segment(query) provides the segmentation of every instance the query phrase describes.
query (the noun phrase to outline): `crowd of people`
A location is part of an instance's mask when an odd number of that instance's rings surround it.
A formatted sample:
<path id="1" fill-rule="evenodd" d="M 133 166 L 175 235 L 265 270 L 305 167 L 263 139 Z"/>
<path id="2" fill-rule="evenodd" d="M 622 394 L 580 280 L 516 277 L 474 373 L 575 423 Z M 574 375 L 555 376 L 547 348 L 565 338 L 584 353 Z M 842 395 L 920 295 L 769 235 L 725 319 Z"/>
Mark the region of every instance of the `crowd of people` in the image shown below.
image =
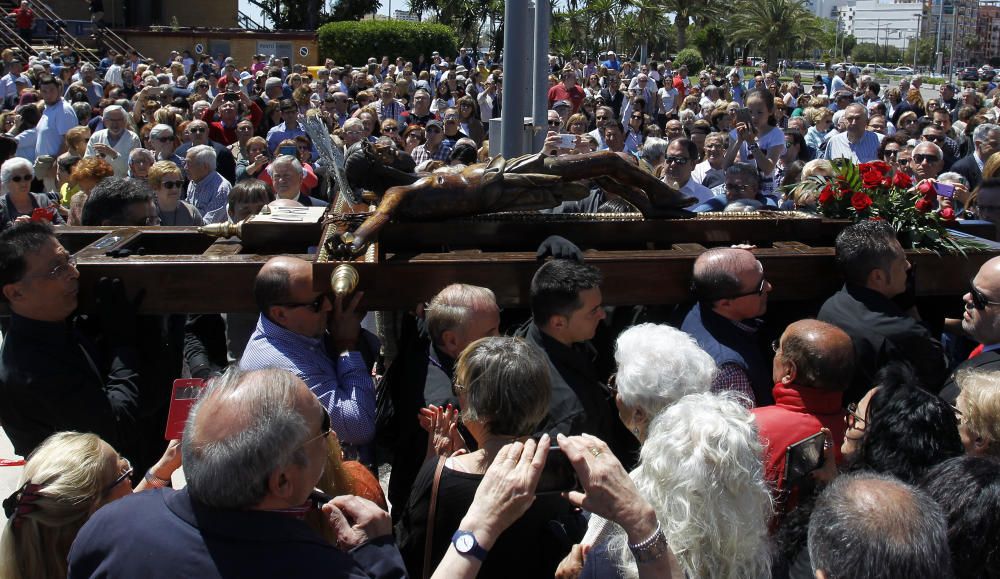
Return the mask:
<path id="1" fill-rule="evenodd" d="M 551 236 L 538 249 L 541 262 L 526 293 L 531 311 L 502 311 L 492 288 L 453 283 L 410 312 L 397 312 L 396 354 L 389 364 L 363 310 L 363 293 L 336 298 L 315 289 L 312 264 L 295 256 L 274 256 L 259 269 L 252 290 L 258 313 L 139 315 L 141 289 L 103 278 L 82 305 L 75 258 L 56 236 L 58 226 L 186 225 L 241 221 L 266 206 L 329 204 L 330 167 L 304 123 L 321 118 L 335 147 L 377 143 L 413 172 L 449 171 L 490 158 L 488 120 L 500 115 L 503 69 L 463 48 L 459 55 L 338 66 L 329 60 L 316 72 L 258 55 L 249 63 L 177 52 L 163 64 L 112 53 L 96 68 L 69 52 L 28 59 L 4 50 L 0 123 L 0 294 L 10 310 L 0 350 L 0 425 L 26 463 L 18 489 L 3 501 L 7 522 L 0 545 L 0 573 L 13 578 L 125 576 L 604 577 L 995 577 L 1000 564 L 1000 257 L 985 262 L 960 300 L 921 312 L 913 292 L 911 265 L 892 228 L 882 221 L 859 222 L 840 231 L 834 247 L 844 287 L 811 310 L 783 316 L 767 312 L 772 283 L 751 247 L 716 247 L 699 254 L 693 265 L 690 302 L 668 310 L 604 306 L 601 273 L 570 240 Z M 831 175 L 830 159 L 882 160 L 914 179 L 954 182 L 956 215 L 1000 221 L 1000 132 L 995 87 L 942 87 L 940 100 L 922 102 L 919 76 L 885 89 L 862 71 L 832 70 L 805 86 L 797 74 L 787 83 L 766 70 L 701 71 L 697 80 L 669 61 L 633 64 L 608 53 L 587 62 L 553 60 L 544 157 L 610 149 L 696 200 L 695 211 L 814 209 L 817 201 L 789 186 L 811 175 Z M 163 440 L 173 382 L 184 375 L 208 381 L 176 440 Z M 613 201 L 596 185 L 590 197 L 553 211 L 601 210 Z"/>

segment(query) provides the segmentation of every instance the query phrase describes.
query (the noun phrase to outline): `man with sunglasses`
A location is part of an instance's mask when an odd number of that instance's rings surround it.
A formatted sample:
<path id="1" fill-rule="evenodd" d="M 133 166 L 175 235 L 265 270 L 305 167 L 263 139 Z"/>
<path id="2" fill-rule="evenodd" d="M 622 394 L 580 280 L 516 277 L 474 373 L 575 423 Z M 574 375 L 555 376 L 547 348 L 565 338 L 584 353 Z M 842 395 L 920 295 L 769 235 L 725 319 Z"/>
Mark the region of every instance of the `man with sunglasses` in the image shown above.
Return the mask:
<path id="1" fill-rule="evenodd" d="M 964 313 L 960 322 L 962 331 L 972 339 L 980 344 L 969 357 L 955 368 L 941 390 L 941 397 L 953 405 L 959 393 L 956 377 L 964 370 L 975 368 L 982 371 L 1000 371 L 1000 257 L 987 261 L 970 282 L 968 292 L 963 297 Z"/>
<path id="2" fill-rule="evenodd" d="M 936 179 L 941 173 L 945 164 L 943 151 L 936 143 L 926 140 L 921 142 L 912 150 L 908 168 L 916 181 L 920 181 L 928 179 Z"/>
<path id="3" fill-rule="evenodd" d="M 695 261 L 692 280 L 692 292 L 697 301 L 685 317 L 680 329 L 691 335 L 715 361 L 720 370 L 713 382 L 712 390 L 716 392 L 730 390 L 742 393 L 754 401 L 756 407 L 773 404 L 771 366 L 766 347 L 760 343 L 761 316 L 766 313 L 771 284 L 767 281 L 762 265 L 749 250 L 735 248 L 715 248 L 702 253 Z"/>
<path id="4" fill-rule="evenodd" d="M 0 351 L 0 421 L 17 454 L 27 456 L 52 433 L 63 431 L 93 432 L 125 454 L 135 459 L 142 456 L 138 431 L 141 388 L 135 344 L 134 311 L 126 298 L 116 303 L 112 296 L 124 296 L 124 290 L 110 282 L 99 284 L 100 296 L 110 299 L 108 317 L 99 316 L 101 341 L 95 341 L 73 314 L 78 305 L 79 275 L 75 260 L 57 239 L 50 225 L 37 222 L 19 223 L 0 234 L 0 298 L 10 306 L 10 324 Z"/>
<path id="5" fill-rule="evenodd" d="M 942 163 L 939 172 L 948 170 L 954 162 L 956 158 L 950 153 L 952 147 L 947 143 L 955 144 L 952 140 L 947 137 L 943 129 L 936 125 L 932 124 L 924 128 L 921 134 L 921 142 L 935 145 L 940 151 L 940 156 Z"/>
<path id="6" fill-rule="evenodd" d="M 946 377 L 946 361 L 941 344 L 922 322 L 915 306 L 904 311 L 893 299 L 907 292 L 911 267 L 892 227 L 884 221 L 861 221 L 843 229 L 835 241 L 836 261 L 845 279 L 844 287 L 824 303 L 819 312 L 818 319 L 838 326 L 851 336 L 856 351 L 856 371 L 851 386 L 845 393 L 845 404 L 859 401 L 872 385 L 878 370 L 890 362 L 898 360 L 910 362 L 917 370 L 927 388 L 935 389 Z"/>
<path id="7" fill-rule="evenodd" d="M 697 146 L 691 139 L 679 138 L 670 141 L 666 149 L 664 181 L 686 196 L 696 198 L 700 204 L 710 199 L 713 195 L 710 189 L 692 179 L 691 175 L 698 161 L 698 151 Z"/>
<path id="8" fill-rule="evenodd" d="M 187 129 L 190 134 L 190 141 L 177 148 L 176 155 L 186 158 L 189 150 L 193 147 L 203 145 L 211 147 L 216 152 L 216 163 L 215 170 L 230 183 L 235 183 L 236 163 L 235 158 L 229 148 L 224 145 L 209 138 L 208 129 L 208 123 L 199 119 L 190 121 Z"/>
<path id="9" fill-rule="evenodd" d="M 329 413 L 336 433 L 347 458 L 370 464 L 374 458 L 372 446 L 375 434 L 375 390 L 369 366 L 363 358 L 359 349 L 360 324 L 363 313 L 356 310 L 363 293 L 355 294 L 351 299 L 339 298 L 333 299 L 314 289 L 312 264 L 301 259 L 283 256 L 270 259 L 261 269 L 254 282 L 254 296 L 260 312 L 256 328 L 239 362 L 240 370 L 280 368 L 293 372 L 305 382 Z"/>

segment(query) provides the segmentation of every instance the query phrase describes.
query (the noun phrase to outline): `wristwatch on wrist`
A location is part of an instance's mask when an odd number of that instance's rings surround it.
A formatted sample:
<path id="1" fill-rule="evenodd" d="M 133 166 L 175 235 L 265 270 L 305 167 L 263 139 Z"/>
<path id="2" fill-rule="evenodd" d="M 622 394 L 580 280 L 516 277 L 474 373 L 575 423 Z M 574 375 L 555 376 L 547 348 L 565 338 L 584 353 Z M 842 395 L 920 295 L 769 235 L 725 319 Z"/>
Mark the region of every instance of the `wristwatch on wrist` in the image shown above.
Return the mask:
<path id="1" fill-rule="evenodd" d="M 452 543 L 460 554 L 471 556 L 480 561 L 484 561 L 488 553 L 477 541 L 473 533 L 468 531 L 458 530 L 452 535 Z"/>

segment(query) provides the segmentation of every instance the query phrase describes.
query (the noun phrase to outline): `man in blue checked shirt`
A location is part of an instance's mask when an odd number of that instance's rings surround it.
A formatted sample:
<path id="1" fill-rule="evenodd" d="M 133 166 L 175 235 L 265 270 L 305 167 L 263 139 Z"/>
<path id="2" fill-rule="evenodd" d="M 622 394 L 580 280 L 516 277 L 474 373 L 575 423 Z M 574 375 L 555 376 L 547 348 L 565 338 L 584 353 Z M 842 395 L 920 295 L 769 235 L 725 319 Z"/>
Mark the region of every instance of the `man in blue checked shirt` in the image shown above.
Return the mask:
<path id="1" fill-rule="evenodd" d="M 343 303 L 341 297 L 332 302 L 326 294 L 314 290 L 311 264 L 298 258 L 281 256 L 270 259 L 260 270 L 254 282 L 254 296 L 261 313 L 255 330 L 239 363 L 241 370 L 255 370 L 265 368 L 279 368 L 291 371 L 304 381 L 330 414 L 332 426 L 348 459 L 358 459 L 369 465 L 374 457 L 372 445 L 375 435 L 375 389 L 371 375 L 358 349 L 362 312 L 355 311 L 362 293 L 357 293 L 349 303 Z"/>

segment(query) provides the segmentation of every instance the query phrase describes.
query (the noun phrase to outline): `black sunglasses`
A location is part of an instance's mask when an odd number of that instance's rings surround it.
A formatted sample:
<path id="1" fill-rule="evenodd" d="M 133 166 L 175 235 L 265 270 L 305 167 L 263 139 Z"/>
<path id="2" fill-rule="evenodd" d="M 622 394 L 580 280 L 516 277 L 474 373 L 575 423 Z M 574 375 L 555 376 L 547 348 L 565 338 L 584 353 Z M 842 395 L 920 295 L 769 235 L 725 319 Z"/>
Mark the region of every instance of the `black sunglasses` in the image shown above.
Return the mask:
<path id="1" fill-rule="evenodd" d="M 331 418 L 328 411 L 324 408 L 321 425 L 321 430 L 319 434 L 308 439 L 301 445 L 304 446 L 319 438 L 326 438 L 332 433 L 332 427 Z"/>
<path id="2" fill-rule="evenodd" d="M 969 292 L 972 298 L 972 303 L 975 309 L 979 310 L 983 310 L 990 305 L 1000 305 L 1000 302 L 996 301 L 992 301 L 980 290 L 975 287 L 970 280 L 970 288 Z"/>
<path id="3" fill-rule="evenodd" d="M 11 182 L 19 183 L 23 181 L 28 181 L 28 182 L 32 181 L 33 177 L 34 176 L 28 175 L 23 176 L 19 175 L 15 175 L 10 178 Z"/>
<path id="4" fill-rule="evenodd" d="M 123 457 L 120 457 L 125 464 L 125 468 L 123 470 L 115 480 L 115 481 L 104 488 L 102 494 L 106 494 L 122 483 L 127 478 L 131 476 L 134 470 L 128 459 Z"/>
<path id="5" fill-rule="evenodd" d="M 939 160 L 937 156 L 932 154 L 914 154 L 910 157 L 916 164 L 920 164 L 924 162 L 930 163 L 934 163 Z"/>
<path id="6" fill-rule="evenodd" d="M 716 299 L 736 299 L 752 295 L 757 295 L 759 296 L 764 294 L 764 290 L 767 283 L 766 276 L 762 276 L 760 281 L 756 289 L 750 291 L 728 296 L 724 296 Z"/>
<path id="7" fill-rule="evenodd" d="M 313 312 L 318 313 L 322 308 L 326 299 L 326 294 L 321 294 L 311 302 L 292 302 L 278 303 L 272 304 L 276 306 L 292 308 L 305 307 L 310 308 Z"/>
<path id="8" fill-rule="evenodd" d="M 198 134 L 206 132 L 207 129 L 203 128 L 193 128 L 189 129 L 189 132 L 194 134 Z"/>
<path id="9" fill-rule="evenodd" d="M 179 180 L 177 181 L 162 181 L 161 186 L 166 189 L 173 189 L 175 188 L 180 189 L 184 186 L 184 182 Z"/>

